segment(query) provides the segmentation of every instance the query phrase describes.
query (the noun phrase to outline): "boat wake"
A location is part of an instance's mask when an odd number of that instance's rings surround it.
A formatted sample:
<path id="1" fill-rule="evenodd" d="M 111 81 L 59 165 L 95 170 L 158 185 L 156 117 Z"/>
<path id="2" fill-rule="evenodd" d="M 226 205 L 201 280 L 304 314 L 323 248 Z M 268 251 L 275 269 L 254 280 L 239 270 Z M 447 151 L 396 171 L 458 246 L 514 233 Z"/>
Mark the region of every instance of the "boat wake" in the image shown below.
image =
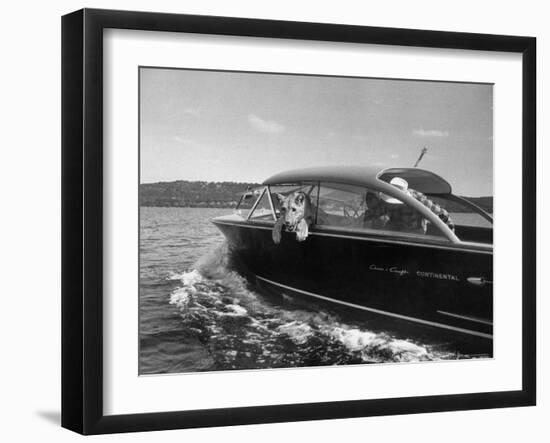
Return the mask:
<path id="1" fill-rule="evenodd" d="M 443 352 L 411 339 L 402 339 L 389 332 L 370 331 L 368 322 L 359 323 L 343 320 L 338 314 L 317 309 L 313 304 L 310 310 L 290 297 L 278 297 L 258 292 L 252 288 L 244 278 L 231 269 L 231 259 L 227 247 L 224 243 L 197 261 L 193 267 L 181 273 L 169 275 L 169 279 L 178 283 L 170 296 L 170 303 L 177 308 L 187 334 L 199 340 L 209 353 L 212 364 L 204 370 L 245 369 L 394 362 L 404 362 L 438 360 L 456 357 L 455 353 Z"/>

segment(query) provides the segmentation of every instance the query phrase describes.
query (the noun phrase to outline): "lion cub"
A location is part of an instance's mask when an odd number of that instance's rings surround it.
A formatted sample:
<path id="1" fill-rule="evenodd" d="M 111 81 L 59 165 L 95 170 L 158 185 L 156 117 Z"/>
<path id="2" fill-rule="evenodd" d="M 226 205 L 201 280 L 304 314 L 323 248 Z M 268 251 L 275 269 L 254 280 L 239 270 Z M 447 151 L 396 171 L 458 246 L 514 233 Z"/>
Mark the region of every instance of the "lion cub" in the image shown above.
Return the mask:
<path id="1" fill-rule="evenodd" d="M 281 240 L 281 233 L 284 226 L 288 232 L 295 232 L 298 241 L 303 241 L 309 236 L 309 226 L 314 222 L 314 213 L 309 196 L 305 192 L 298 191 L 286 196 L 280 194 L 276 194 L 280 205 L 280 215 L 275 224 L 272 232 L 272 236 L 274 243 L 279 244 Z"/>

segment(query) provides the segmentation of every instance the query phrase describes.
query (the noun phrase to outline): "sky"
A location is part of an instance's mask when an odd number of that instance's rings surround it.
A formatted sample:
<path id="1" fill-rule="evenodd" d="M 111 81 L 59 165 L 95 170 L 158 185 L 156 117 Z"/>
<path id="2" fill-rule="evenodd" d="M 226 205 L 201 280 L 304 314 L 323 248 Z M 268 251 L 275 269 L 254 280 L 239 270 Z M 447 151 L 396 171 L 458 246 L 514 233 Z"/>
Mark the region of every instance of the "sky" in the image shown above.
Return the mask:
<path id="1" fill-rule="evenodd" d="M 418 166 L 443 176 L 450 182 L 455 194 L 469 196 L 493 195 L 493 85 L 441 82 L 379 79 L 151 68 L 140 68 L 140 141 L 141 183 L 182 180 L 261 182 L 275 173 L 290 169 L 312 166 L 341 165 L 376 165 L 381 167 L 412 167 L 424 146 L 429 150 Z"/>

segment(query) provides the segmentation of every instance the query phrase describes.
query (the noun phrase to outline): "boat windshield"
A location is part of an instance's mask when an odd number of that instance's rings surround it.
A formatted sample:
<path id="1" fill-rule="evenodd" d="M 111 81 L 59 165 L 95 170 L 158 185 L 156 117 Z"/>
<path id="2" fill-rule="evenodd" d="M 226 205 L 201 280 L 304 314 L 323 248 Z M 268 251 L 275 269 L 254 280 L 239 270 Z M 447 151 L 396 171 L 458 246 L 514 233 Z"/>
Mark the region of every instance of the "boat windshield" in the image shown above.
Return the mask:
<path id="1" fill-rule="evenodd" d="M 266 186 L 264 187 L 249 213 L 248 218 L 250 220 L 262 220 L 273 221 L 276 219 L 273 213 L 273 207 L 269 197 L 269 193 Z"/>
<path id="2" fill-rule="evenodd" d="M 492 244 L 493 240 L 493 220 L 492 216 L 493 208 L 493 199 L 489 197 L 469 198 L 459 197 L 452 194 L 442 195 L 427 195 L 435 203 L 447 211 L 452 219 L 455 226 L 455 232 L 458 238 L 463 241 Z"/>
<path id="3" fill-rule="evenodd" d="M 278 198 L 287 196 L 295 192 L 302 192 L 307 195 L 314 210 L 314 225 L 318 228 L 336 228 L 340 230 L 370 232 L 386 236 L 411 236 L 440 242 L 449 240 L 450 236 L 433 218 L 439 216 L 449 227 L 461 241 L 492 244 L 492 218 L 489 211 L 485 211 L 472 202 L 453 195 L 426 195 L 433 203 L 433 207 L 445 209 L 450 215 L 449 223 L 439 214 L 426 218 L 426 214 L 421 214 L 416 208 L 397 198 L 388 196 L 378 191 L 361 186 L 328 182 L 303 182 L 263 186 L 248 190 L 244 193 L 237 207 L 238 213 L 243 217 L 251 221 L 275 222 L 281 214 Z"/>
<path id="4" fill-rule="evenodd" d="M 258 199 L 261 195 L 265 188 L 265 186 L 254 188 L 249 188 L 244 192 L 242 193 L 239 201 L 236 207 L 236 212 L 242 214 L 247 215 L 249 212 L 255 204 Z"/>
<path id="5" fill-rule="evenodd" d="M 451 215 L 456 225 L 491 228 L 493 226 L 492 217 L 492 198 L 488 197 L 474 198 L 465 198 L 452 195 L 429 195 L 430 199 L 448 211 Z"/>
<path id="6" fill-rule="evenodd" d="M 285 197 L 295 192 L 303 192 L 309 197 L 311 201 L 316 202 L 317 198 L 317 191 L 318 187 L 317 183 L 301 183 L 299 184 L 285 184 L 273 186 L 265 186 L 247 191 L 243 196 L 237 207 L 238 213 L 250 220 L 261 221 L 274 221 L 279 217 L 280 213 L 279 199 L 277 194 Z"/>
<path id="7" fill-rule="evenodd" d="M 393 236 L 402 234 L 410 236 L 432 237 L 437 240 L 446 240 L 445 234 L 436 226 L 432 224 L 415 209 L 397 198 L 391 198 L 379 192 L 363 187 L 333 183 L 320 183 L 316 224 L 320 226 L 333 226 L 348 230 L 375 231 Z"/>

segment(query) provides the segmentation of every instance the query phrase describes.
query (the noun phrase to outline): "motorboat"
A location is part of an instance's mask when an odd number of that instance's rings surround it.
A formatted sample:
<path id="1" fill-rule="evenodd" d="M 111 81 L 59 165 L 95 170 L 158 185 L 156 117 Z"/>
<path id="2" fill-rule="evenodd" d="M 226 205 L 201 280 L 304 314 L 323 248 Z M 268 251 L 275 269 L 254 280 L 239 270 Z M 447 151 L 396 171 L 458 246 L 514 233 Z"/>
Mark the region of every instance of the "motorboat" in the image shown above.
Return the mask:
<path id="1" fill-rule="evenodd" d="M 270 176 L 260 187 L 245 190 L 234 214 L 218 217 L 211 220 L 226 237 L 232 256 L 251 283 L 278 293 L 323 300 L 382 316 L 492 341 L 493 329 L 493 221 L 491 209 L 482 209 L 474 200 L 454 195 L 450 184 L 436 173 L 417 168 L 381 168 L 372 166 L 350 166 L 346 167 L 318 167 L 286 171 Z M 278 223 L 285 214 L 281 201 L 297 193 L 308 198 L 312 213 L 306 238 L 298 239 L 295 230 L 286 223 Z M 415 223 L 398 223 L 396 219 L 404 214 Z M 279 241 L 273 238 L 278 225 L 282 229 Z"/>

